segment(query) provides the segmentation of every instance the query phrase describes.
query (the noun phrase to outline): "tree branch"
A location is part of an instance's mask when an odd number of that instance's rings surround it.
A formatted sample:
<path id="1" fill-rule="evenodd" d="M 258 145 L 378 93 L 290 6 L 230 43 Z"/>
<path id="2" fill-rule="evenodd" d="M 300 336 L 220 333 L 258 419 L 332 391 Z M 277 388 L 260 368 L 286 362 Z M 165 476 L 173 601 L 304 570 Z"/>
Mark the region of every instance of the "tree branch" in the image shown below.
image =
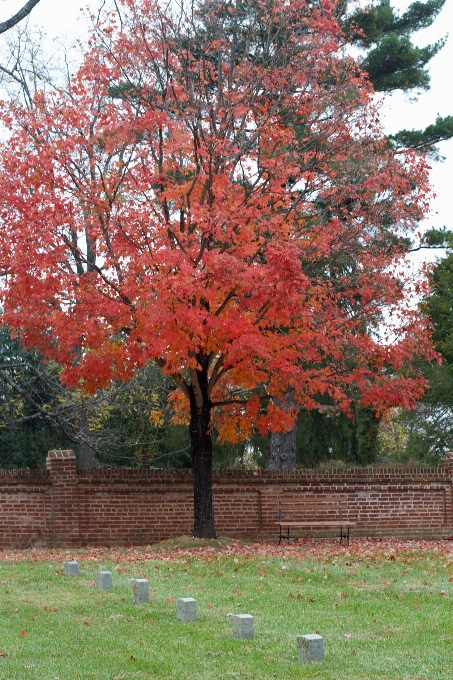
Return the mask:
<path id="1" fill-rule="evenodd" d="M 4 33 L 13 27 L 29 15 L 33 8 L 37 5 L 40 0 L 28 0 L 28 2 L 12 17 L 6 21 L 0 23 L 0 34 Z"/>

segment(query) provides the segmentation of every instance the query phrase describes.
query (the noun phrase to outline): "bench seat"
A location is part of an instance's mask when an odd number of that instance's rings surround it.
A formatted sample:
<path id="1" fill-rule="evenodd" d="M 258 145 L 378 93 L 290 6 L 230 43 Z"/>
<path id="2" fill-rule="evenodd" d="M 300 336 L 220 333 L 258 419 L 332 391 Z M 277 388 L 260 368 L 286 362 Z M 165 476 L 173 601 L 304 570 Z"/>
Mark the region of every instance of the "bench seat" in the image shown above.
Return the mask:
<path id="1" fill-rule="evenodd" d="M 284 537 L 289 544 L 291 528 L 340 528 L 340 544 L 345 538 L 349 546 L 350 538 L 350 529 L 356 526 L 356 522 L 344 516 L 348 511 L 347 497 L 343 496 L 327 497 L 316 497 L 310 494 L 293 497 L 279 498 L 279 521 L 273 523 L 280 529 L 279 544 Z M 335 517 L 319 519 L 315 516 L 320 512 L 330 514 L 335 513 Z M 300 520 L 296 519 L 297 514 L 304 516 Z M 309 520 L 306 515 L 314 515 Z"/>

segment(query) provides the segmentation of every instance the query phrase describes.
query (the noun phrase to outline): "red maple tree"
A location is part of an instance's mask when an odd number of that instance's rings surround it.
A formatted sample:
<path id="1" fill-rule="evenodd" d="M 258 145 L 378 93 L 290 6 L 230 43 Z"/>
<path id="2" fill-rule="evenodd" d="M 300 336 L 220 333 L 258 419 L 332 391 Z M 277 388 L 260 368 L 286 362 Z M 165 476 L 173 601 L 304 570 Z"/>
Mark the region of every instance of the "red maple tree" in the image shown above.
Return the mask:
<path id="1" fill-rule="evenodd" d="M 297 408 L 314 408 L 322 394 L 347 411 L 352 395 L 378 410 L 397 405 L 412 405 L 423 389 L 423 380 L 406 367 L 415 356 L 431 352 L 424 322 L 405 306 L 404 268 L 397 269 L 406 249 L 404 238 L 427 209 L 427 169 L 423 160 L 412 153 L 395 155 L 382 134 L 369 83 L 345 50 L 335 17 L 335 1 L 257 0 L 243 4 L 205 0 L 175 9 L 151 0 L 124 0 L 121 23 L 114 14 L 94 26 L 90 46 L 68 89 L 37 95 L 33 111 L 13 103 L 2 108 L 2 119 L 11 132 L 1 151 L 2 288 L 5 323 L 63 367 L 62 380 L 92 391 L 114 379 L 125 379 L 151 359 L 173 378 L 188 407 L 194 478 L 194 536 L 215 536 L 212 496 L 212 419 L 225 438 L 246 437 L 253 427 L 261 431 L 291 427 Z M 388 324 L 393 310 L 401 315 L 391 345 L 379 337 L 384 314 Z M 294 396 L 294 409 L 279 408 L 289 390 Z"/>

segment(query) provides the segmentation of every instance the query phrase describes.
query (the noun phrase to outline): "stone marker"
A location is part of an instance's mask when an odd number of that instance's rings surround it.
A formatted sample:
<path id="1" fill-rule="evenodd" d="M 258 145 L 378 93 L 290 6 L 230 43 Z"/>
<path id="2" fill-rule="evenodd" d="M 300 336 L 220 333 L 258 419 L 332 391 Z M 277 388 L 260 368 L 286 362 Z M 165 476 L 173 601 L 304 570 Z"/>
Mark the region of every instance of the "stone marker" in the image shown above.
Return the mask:
<path id="1" fill-rule="evenodd" d="M 246 614 L 240 614 L 232 616 L 232 634 L 233 638 L 238 639 L 254 638 L 254 619 L 252 615 Z"/>
<path id="2" fill-rule="evenodd" d="M 100 590 L 108 590 L 112 588 L 112 573 L 108 571 L 100 571 L 97 575 L 97 588 Z"/>
<path id="3" fill-rule="evenodd" d="M 184 622 L 197 621 L 196 602 L 195 598 L 177 598 L 177 617 L 179 621 Z"/>
<path id="4" fill-rule="evenodd" d="M 78 576 L 79 574 L 79 565 L 77 561 L 70 561 L 65 563 L 65 575 L 70 576 Z"/>
<path id="5" fill-rule="evenodd" d="M 142 604 L 149 603 L 149 588 L 147 579 L 133 579 L 133 604 Z"/>
<path id="6" fill-rule="evenodd" d="M 322 636 L 315 634 L 306 634 L 308 635 L 297 636 L 298 659 L 301 663 L 324 662 L 324 645 Z"/>

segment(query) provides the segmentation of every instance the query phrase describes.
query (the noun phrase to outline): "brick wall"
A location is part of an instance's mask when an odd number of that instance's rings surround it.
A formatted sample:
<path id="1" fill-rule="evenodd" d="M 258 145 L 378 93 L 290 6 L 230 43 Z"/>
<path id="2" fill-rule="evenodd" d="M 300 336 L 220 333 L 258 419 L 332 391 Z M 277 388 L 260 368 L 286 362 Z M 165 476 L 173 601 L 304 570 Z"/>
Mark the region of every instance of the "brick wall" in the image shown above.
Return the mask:
<path id="1" fill-rule="evenodd" d="M 192 502 L 192 474 L 190 470 L 76 470 L 76 460 L 72 451 L 50 451 L 46 471 L 0 471 L 0 547 L 57 546 L 147 544 L 170 537 L 190 533 L 193 519 Z M 213 473 L 215 515 L 217 532 L 236 536 L 275 537 L 279 496 L 307 493 L 318 496 L 340 494 L 348 496 L 351 516 L 357 523 L 353 536 L 420 538 L 441 538 L 453 535 L 452 483 L 453 479 L 453 457 L 447 456 L 442 467 L 435 469 L 324 470 L 266 471 L 228 470 Z M 311 531 L 310 536 L 323 535 L 318 531 Z"/>

